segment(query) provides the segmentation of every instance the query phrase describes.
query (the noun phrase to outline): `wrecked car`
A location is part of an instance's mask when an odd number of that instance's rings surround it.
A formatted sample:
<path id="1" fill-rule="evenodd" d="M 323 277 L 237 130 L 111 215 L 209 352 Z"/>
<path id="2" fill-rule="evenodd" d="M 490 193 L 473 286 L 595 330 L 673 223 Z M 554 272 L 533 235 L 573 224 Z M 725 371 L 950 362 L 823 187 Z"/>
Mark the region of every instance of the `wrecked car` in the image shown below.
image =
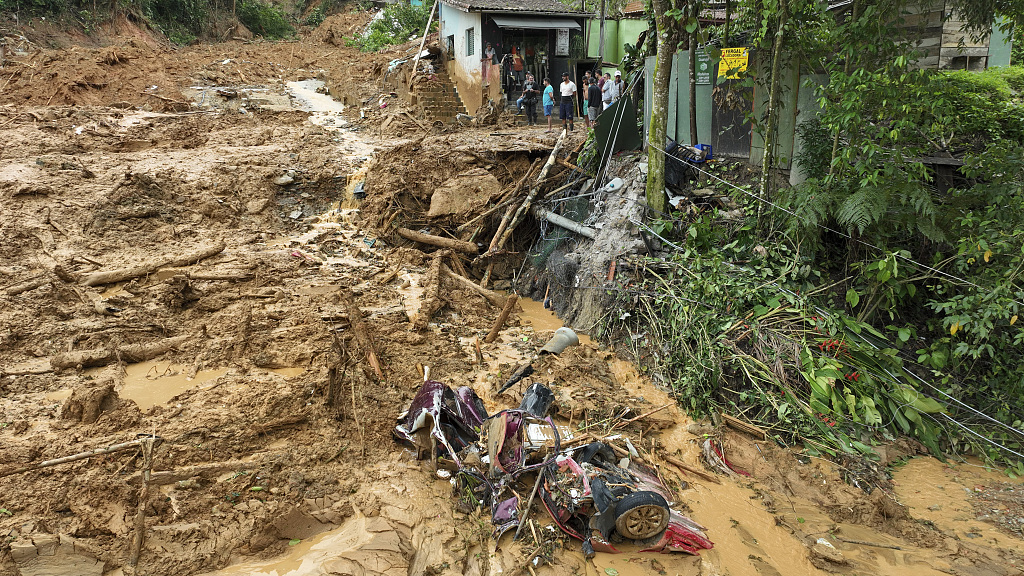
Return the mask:
<path id="1" fill-rule="evenodd" d="M 628 457 L 618 458 L 610 445 L 600 441 L 562 449 L 574 436 L 570 427 L 558 424 L 547 414 L 554 398 L 551 390 L 536 382 L 528 388 L 519 407 L 488 416 L 479 397 L 468 386 L 453 390 L 440 382 L 425 381 L 407 411 L 400 416 L 393 436 L 417 451 L 417 457 L 431 459 L 442 477 L 450 477 L 454 493 L 466 511 L 489 508 L 496 541 L 508 530 L 519 527 L 529 512 L 533 496 L 522 507 L 519 497 L 525 490 L 515 488 L 524 475 L 537 473 L 534 489 L 543 507 L 563 533 L 581 541 L 584 552 L 589 556 L 596 552 L 618 552 L 614 544 L 630 540 L 646 551 L 697 553 L 713 547 L 701 526 L 671 509 L 671 495 L 654 471 Z"/>
<path id="2" fill-rule="evenodd" d="M 583 549 L 588 556 L 596 552 L 619 552 L 611 542 L 625 540 L 633 540 L 646 551 L 699 553 L 699 549 L 709 549 L 714 546 L 706 537 L 702 527 L 671 509 L 669 492 L 657 477 L 657 473 L 626 458 L 618 459 L 610 446 L 602 442 L 594 442 L 557 456 L 553 464 L 543 469 L 539 492 L 543 506 L 562 531 L 583 542 Z"/>

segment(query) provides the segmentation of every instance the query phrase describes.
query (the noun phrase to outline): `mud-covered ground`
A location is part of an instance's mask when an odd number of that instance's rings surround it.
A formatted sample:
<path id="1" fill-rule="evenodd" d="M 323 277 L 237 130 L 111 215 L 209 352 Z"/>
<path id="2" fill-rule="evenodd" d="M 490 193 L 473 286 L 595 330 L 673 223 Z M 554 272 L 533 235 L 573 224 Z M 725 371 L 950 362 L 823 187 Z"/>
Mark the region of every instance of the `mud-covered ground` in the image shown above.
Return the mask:
<path id="1" fill-rule="evenodd" d="M 428 289 L 432 253 L 382 230 L 396 223 L 416 229 L 465 217 L 456 210 L 428 217 L 433 191 L 459 173 L 479 191 L 512 186 L 554 142 L 542 129 L 424 131 L 411 121 L 380 129 L 376 99 L 383 66 L 406 51 L 360 56 L 342 42 L 365 18 L 362 14 L 335 16 L 299 42 L 206 45 L 172 50 L 137 33 L 112 46 L 49 50 L 32 46 L 4 65 L 0 95 L 0 447 L 0 474 L 35 463 L 156 434 L 163 439 L 154 452 L 139 573 L 155 575 L 220 574 L 513 574 L 523 571 L 526 551 L 544 550 L 536 574 L 916 574 L 997 575 L 1021 573 L 1020 484 L 971 464 L 948 467 L 903 442 L 885 453 L 897 466 L 893 482 L 877 470 L 810 459 L 728 429 L 691 423 L 673 405 L 622 429 L 678 495 L 678 506 L 707 529 L 715 548 L 697 557 L 633 552 L 584 561 L 577 543 L 544 528 L 519 543 L 490 541 L 488 520 L 455 509 L 449 485 L 392 440 L 391 429 L 422 381 L 421 368 L 448 385 L 473 385 L 491 411 L 518 404 L 518 392 L 497 396 L 497 384 L 540 346 L 560 323 L 533 302 L 525 301 L 496 342 L 482 345 L 483 365 L 477 362 L 473 342 L 487 334 L 499 311 L 491 302 L 447 278 L 441 282 L 442 306 L 423 330 L 413 329 Z M 134 449 L 0 478 L 0 575 L 109 574 L 125 570 L 133 535 L 144 457 Z M 544 361 L 533 378 L 554 388 L 559 419 L 595 433 L 674 401 L 610 352 L 615 343 L 585 343 Z M 320 126 L 288 96 L 287 82 L 318 78 L 349 107 Z M 751 476 L 717 476 L 717 483 L 676 468 L 666 455 L 703 471 L 698 443 L 707 435 L 721 438 L 731 462 Z M 354 332 L 348 293 L 380 354 L 381 375 L 372 369 Z M 454 257 L 450 265 L 478 278 L 482 265 Z M 364 209 L 351 193 L 368 172 Z M 499 281 L 509 279 L 512 255 L 494 269 Z M 124 280 L 104 281 L 99 274 L 128 269 Z M 844 477 L 872 486 L 870 494 L 845 482 Z"/>

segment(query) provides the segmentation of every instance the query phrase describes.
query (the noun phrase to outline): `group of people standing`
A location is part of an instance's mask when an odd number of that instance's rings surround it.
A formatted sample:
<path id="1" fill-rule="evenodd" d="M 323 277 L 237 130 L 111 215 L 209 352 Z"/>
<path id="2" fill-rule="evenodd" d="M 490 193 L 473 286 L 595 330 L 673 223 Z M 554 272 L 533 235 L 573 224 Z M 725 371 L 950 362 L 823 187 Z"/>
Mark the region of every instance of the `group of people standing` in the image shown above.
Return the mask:
<path id="1" fill-rule="evenodd" d="M 620 72 L 616 71 L 613 79 L 610 73 L 594 75 L 586 70 L 584 78 L 582 114 L 586 128 L 590 128 L 592 122 L 596 125 L 597 119 L 601 112 L 617 102 L 624 90 Z M 552 115 L 555 102 L 554 89 L 547 77 L 543 81 L 543 86 L 538 85 L 532 74 L 527 73 L 518 107 L 525 110 L 528 125 L 535 126 L 537 121 L 536 104 L 539 97 L 542 101 L 543 110 L 548 123 L 548 132 L 552 131 Z M 566 71 L 562 76 L 562 82 L 558 85 L 559 95 L 559 113 L 563 126 L 570 131 L 574 130 L 575 110 L 575 101 L 577 94 L 577 87 Z"/>

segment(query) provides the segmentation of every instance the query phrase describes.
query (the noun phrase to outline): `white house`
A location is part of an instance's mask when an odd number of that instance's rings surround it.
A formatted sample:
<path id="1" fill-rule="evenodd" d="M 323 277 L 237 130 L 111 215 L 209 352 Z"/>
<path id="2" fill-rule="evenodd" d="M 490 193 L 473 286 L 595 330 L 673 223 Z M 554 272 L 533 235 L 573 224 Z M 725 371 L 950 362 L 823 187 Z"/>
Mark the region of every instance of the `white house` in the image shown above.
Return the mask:
<path id="1" fill-rule="evenodd" d="M 576 70 L 576 62 L 586 57 L 586 47 L 583 34 L 584 25 L 590 14 L 573 12 L 557 0 L 439 0 L 440 39 L 447 60 L 449 73 L 470 114 L 490 100 L 498 102 L 504 93 L 511 97 L 518 95 L 524 73 L 532 71 L 539 83 L 546 76 L 555 84 L 559 83 L 562 72 L 569 72 L 574 79 L 582 75 L 583 69 Z M 491 59 L 485 56 L 488 42 L 495 53 Z"/>

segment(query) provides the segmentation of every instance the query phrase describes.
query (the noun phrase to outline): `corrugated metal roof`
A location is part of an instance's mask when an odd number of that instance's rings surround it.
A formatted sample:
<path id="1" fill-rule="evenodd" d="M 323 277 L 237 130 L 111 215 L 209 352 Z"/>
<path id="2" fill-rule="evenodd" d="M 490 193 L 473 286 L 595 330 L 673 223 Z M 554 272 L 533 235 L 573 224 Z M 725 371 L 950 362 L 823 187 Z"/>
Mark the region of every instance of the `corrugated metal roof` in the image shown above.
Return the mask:
<path id="1" fill-rule="evenodd" d="M 701 19 L 708 20 L 719 20 L 724 21 L 726 14 L 724 3 L 709 3 L 700 12 Z M 620 13 L 624 16 L 636 18 L 637 17 L 646 17 L 646 3 L 643 1 L 634 1 L 627 4 L 621 9 Z M 732 19 L 738 18 L 738 10 L 734 7 L 732 13 Z"/>
<path id="2" fill-rule="evenodd" d="M 580 29 L 581 27 L 576 20 L 567 18 L 535 17 L 508 15 L 492 15 L 491 17 L 498 26 L 504 28 L 529 29 Z"/>
<path id="3" fill-rule="evenodd" d="M 592 14 L 575 12 L 557 0 L 517 0 L 513 1 L 505 0 L 441 0 L 445 3 L 469 11 L 520 13 L 545 13 L 571 15 L 589 16 Z"/>

